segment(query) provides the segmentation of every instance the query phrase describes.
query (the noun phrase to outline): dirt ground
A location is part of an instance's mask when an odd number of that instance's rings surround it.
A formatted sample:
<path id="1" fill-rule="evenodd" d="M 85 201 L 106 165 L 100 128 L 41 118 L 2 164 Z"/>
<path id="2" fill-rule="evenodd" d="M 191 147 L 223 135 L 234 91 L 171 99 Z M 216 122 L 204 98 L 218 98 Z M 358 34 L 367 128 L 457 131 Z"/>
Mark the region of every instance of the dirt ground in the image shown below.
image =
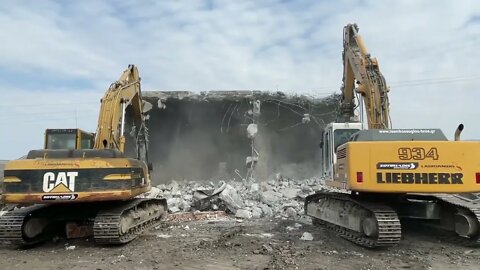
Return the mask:
<path id="1" fill-rule="evenodd" d="M 336 236 L 331 232 L 323 228 L 313 226 L 307 222 L 303 223 L 287 220 L 248 220 L 241 222 L 225 217 L 223 220 L 210 221 L 168 222 L 145 233 L 136 240 L 124 246 L 95 246 L 92 240 L 84 239 L 67 240 L 60 239 L 27 249 L 16 249 L 4 246 L 0 248 L 0 269 L 137 269 L 366 269 L 480 269 L 480 248 L 467 248 L 440 241 L 437 237 L 412 230 L 405 232 L 401 244 L 393 248 L 381 250 L 371 250 L 360 247 Z M 300 239 L 304 232 L 310 232 L 313 236 L 313 241 L 305 241 Z"/>

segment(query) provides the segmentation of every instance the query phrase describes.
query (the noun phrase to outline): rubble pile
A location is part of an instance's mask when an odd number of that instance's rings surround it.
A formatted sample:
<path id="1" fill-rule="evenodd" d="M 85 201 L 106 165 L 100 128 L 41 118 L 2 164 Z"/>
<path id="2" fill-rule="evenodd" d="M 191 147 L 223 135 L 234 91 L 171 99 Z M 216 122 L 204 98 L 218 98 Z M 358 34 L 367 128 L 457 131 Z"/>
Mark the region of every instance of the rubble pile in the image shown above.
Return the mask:
<path id="1" fill-rule="evenodd" d="M 324 190 L 328 189 L 321 178 L 312 178 L 299 180 L 284 178 L 277 176 L 276 178 L 265 182 L 247 181 L 221 181 L 217 184 L 191 181 L 187 182 L 182 182 L 172 181 L 169 185 L 161 184 L 155 187 L 145 196 L 163 198 L 167 199 L 168 206 L 171 213 L 184 212 L 207 211 L 217 211 L 222 210 L 235 216 L 242 219 L 269 217 L 283 217 L 295 219 L 304 214 L 303 203 L 305 197 L 318 191 Z"/>

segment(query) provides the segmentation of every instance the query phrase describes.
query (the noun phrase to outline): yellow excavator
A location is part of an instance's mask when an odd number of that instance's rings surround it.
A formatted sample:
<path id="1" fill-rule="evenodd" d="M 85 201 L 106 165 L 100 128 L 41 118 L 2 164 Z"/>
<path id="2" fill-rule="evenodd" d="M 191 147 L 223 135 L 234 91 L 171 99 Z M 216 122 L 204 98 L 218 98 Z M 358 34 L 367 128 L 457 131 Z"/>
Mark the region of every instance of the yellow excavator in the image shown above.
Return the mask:
<path id="1" fill-rule="evenodd" d="M 30 245 L 47 240 L 64 228 L 82 235 L 92 234 L 96 242 L 102 244 L 122 244 L 133 240 L 144 230 L 158 223 L 167 212 L 166 199 L 152 199 L 135 197 L 150 190 L 150 184 L 147 147 L 147 139 L 138 68 L 130 64 L 118 80 L 109 87 L 101 101 L 96 135 L 76 129 L 47 129 L 45 136 L 45 147 L 41 150 L 31 150 L 25 158 L 8 162 L 5 167 L 2 199 L 4 203 L 31 206 L 21 207 L 7 213 L 0 218 L 0 241 L 16 245 Z M 128 126 L 128 136 L 125 135 Z"/>
<path id="2" fill-rule="evenodd" d="M 348 240 L 365 247 L 389 247 L 397 244 L 401 240 L 403 222 L 411 222 L 417 225 L 426 226 L 433 231 L 455 238 L 464 244 L 473 245 L 480 245 L 480 199 L 475 193 L 480 192 L 480 142 L 468 141 L 458 141 L 464 125 L 459 126 L 455 134 L 455 141 L 448 141 L 440 129 L 391 129 L 388 95 L 389 90 L 376 59 L 371 57 L 367 50 L 355 24 L 349 24 L 344 29 L 343 55 L 344 69 L 339 119 L 347 122 L 331 123 L 324 130 L 321 143 L 322 155 L 322 173 L 326 180 L 326 184 L 336 191 L 319 192 L 305 198 L 305 213 L 311 216 L 314 224 L 325 226 Z M 362 106 L 362 99 L 365 107 L 365 113 L 360 112 L 360 118 L 366 113 L 368 125 L 368 129 L 364 129 L 362 123 L 355 122 L 355 109 Z"/>

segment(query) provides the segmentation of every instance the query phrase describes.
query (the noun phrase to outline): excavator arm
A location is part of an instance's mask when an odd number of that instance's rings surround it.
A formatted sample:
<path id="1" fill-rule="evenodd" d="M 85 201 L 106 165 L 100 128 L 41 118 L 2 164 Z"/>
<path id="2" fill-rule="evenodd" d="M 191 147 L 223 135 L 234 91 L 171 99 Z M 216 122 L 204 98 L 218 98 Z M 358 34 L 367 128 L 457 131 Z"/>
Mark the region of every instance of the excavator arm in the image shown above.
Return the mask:
<path id="1" fill-rule="evenodd" d="M 391 125 L 389 113 L 389 106 L 388 95 L 389 89 L 386 83 L 385 79 L 380 71 L 377 59 L 371 57 L 366 48 L 362 38 L 358 33 L 358 26 L 355 24 L 349 24 L 344 27 L 343 58 L 344 63 L 342 91 L 341 114 L 343 121 L 349 121 L 354 116 L 355 102 L 354 104 L 355 91 L 360 94 L 363 98 L 366 110 L 368 125 L 369 129 L 388 129 Z"/>
<path id="2" fill-rule="evenodd" d="M 144 120 L 139 73 L 137 67 L 133 65 L 129 65 L 118 80 L 110 85 L 103 98 L 102 97 L 94 148 L 95 149 L 115 149 L 125 153 L 125 136 L 124 134 L 126 122 L 126 113 L 128 108 L 129 115 L 128 119 L 133 121 L 134 131 L 134 135 L 137 145 L 137 150 L 139 147 L 146 149 L 145 130 L 145 120 Z M 138 159 L 142 160 L 146 160 L 146 151 L 137 151 Z"/>

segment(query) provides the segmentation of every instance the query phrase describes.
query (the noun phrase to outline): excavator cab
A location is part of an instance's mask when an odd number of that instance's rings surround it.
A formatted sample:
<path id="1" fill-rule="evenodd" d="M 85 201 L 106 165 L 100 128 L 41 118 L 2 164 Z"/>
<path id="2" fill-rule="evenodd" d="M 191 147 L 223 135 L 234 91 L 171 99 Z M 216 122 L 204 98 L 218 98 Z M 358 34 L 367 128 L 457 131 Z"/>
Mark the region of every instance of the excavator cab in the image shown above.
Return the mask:
<path id="1" fill-rule="evenodd" d="M 45 132 L 45 136 L 44 149 L 92 149 L 94 145 L 94 133 L 86 132 L 80 129 L 47 129 Z"/>
<path id="2" fill-rule="evenodd" d="M 321 167 L 323 176 L 329 179 L 333 179 L 334 173 L 334 167 L 336 163 L 337 157 L 336 151 L 339 146 L 349 141 L 350 137 L 355 133 L 362 129 L 362 123 L 329 123 L 323 132 L 322 139 L 320 145 L 322 156 L 322 165 Z"/>

